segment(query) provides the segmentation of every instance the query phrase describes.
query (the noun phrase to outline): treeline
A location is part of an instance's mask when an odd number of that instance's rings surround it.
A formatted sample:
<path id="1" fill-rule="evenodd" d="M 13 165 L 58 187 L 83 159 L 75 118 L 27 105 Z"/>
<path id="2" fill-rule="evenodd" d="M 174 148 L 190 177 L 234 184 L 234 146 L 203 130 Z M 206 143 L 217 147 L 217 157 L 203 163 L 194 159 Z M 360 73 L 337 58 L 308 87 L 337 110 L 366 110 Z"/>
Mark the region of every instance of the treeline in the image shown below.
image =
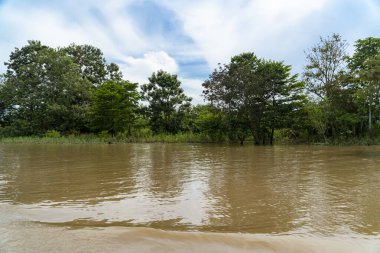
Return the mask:
<path id="1" fill-rule="evenodd" d="M 145 84 L 140 85 L 124 79 L 118 65 L 114 63 L 107 63 L 101 50 L 90 45 L 72 45 L 62 48 L 51 48 L 38 41 L 30 41 L 24 47 L 14 49 L 5 65 L 7 69 L 0 77 L 0 137 L 20 136 L 71 135 L 89 134 L 118 136 L 137 140 L 148 136 L 186 134 L 200 138 L 204 141 L 230 141 L 243 143 L 249 139 L 258 144 L 271 144 L 279 140 L 306 142 L 322 142 L 358 140 L 376 140 L 380 135 L 380 38 L 368 38 L 356 41 L 352 55 L 347 53 L 347 44 L 337 33 L 322 39 L 306 53 L 306 66 L 300 76 L 292 74 L 290 66 L 282 62 L 258 58 L 254 53 L 248 52 L 232 57 L 229 63 L 219 65 L 203 83 L 203 94 L 207 104 L 192 106 L 191 98 L 185 95 L 177 76 L 163 71 L 153 72 Z"/>

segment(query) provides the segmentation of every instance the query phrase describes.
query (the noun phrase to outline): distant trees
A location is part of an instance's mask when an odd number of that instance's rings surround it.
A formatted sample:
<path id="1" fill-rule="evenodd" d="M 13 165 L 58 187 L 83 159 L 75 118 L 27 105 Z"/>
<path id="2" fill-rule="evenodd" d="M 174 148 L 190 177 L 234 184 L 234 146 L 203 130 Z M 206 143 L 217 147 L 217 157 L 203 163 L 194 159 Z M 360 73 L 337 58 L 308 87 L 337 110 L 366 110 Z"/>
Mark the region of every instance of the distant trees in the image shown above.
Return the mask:
<path id="1" fill-rule="evenodd" d="M 24 46 L 12 51 L 6 64 L 6 72 L 0 76 L 0 136 L 41 135 L 56 131 L 60 134 L 81 133 L 108 134 L 133 138 L 179 134 L 184 136 L 188 133 L 206 141 L 228 141 L 244 143 L 248 140 L 258 144 L 272 144 L 279 139 L 313 142 L 323 142 L 351 140 L 355 138 L 373 141 L 380 137 L 380 38 L 367 38 L 356 41 L 353 54 L 349 55 L 347 51 L 347 43 L 336 33 L 321 39 L 306 52 L 306 65 L 300 79 L 291 71 L 291 67 L 283 62 L 259 58 L 252 52 L 243 53 L 232 57 L 229 63 L 219 65 L 203 83 L 203 95 L 208 104 L 192 105 L 190 97 L 186 96 L 177 75 L 160 70 L 150 76 L 147 83 L 140 86 L 124 80 L 118 64 L 107 63 L 101 50 L 91 45 L 71 45 L 61 48 L 51 48 L 38 41 L 30 41 Z"/>
<path id="2" fill-rule="evenodd" d="M 141 86 L 143 100 L 147 102 L 147 113 L 150 120 L 151 128 L 154 133 L 170 133 L 174 134 L 184 130 L 184 118 L 191 105 L 191 99 L 185 95 L 177 76 L 161 70 L 152 74 L 149 78 L 149 83 L 145 84 Z"/>

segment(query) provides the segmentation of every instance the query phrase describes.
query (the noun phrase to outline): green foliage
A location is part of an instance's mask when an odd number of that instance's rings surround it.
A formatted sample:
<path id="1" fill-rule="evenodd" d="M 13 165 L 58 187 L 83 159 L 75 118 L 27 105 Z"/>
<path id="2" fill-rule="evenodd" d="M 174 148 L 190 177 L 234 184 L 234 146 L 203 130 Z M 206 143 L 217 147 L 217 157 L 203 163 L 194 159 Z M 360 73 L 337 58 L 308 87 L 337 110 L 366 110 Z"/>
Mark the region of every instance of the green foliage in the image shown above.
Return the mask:
<path id="1" fill-rule="evenodd" d="M 27 45 L 21 48 L 16 48 L 10 55 L 9 60 L 6 64 L 7 71 L 1 80 L 0 89 L 0 123 L 3 127 L 3 133 L 10 135 L 42 135 L 49 130 L 54 130 L 62 132 L 76 132 L 87 131 L 90 99 L 90 94 L 95 86 L 106 80 L 113 80 L 121 82 L 121 72 L 116 64 L 107 65 L 100 49 L 87 45 L 80 46 L 73 44 L 65 48 L 54 49 L 44 45 L 38 41 L 28 41 Z"/>
<path id="2" fill-rule="evenodd" d="M 128 131 L 130 132 L 133 126 L 139 97 L 137 90 L 137 84 L 124 81 L 108 81 L 99 85 L 92 93 L 92 101 L 90 111 L 90 123 L 91 129 L 98 132 L 102 131 L 106 131 L 113 135 L 119 132 Z"/>
<path id="3" fill-rule="evenodd" d="M 204 89 L 203 93 L 207 100 L 223 111 L 226 116 L 226 120 L 230 130 L 228 135 L 232 140 L 236 138 L 242 143 L 251 134 L 252 134 L 256 144 L 273 143 L 274 134 L 274 130 L 290 124 L 290 120 L 296 115 L 297 108 L 304 98 L 301 93 L 303 88 L 303 84 L 296 81 L 296 76 L 290 74 L 290 67 L 281 62 L 269 61 L 257 58 L 253 53 L 244 53 L 234 57 L 233 56 L 229 65 L 220 65 L 203 84 Z"/>
<path id="4" fill-rule="evenodd" d="M 83 126 L 86 120 L 85 116 L 89 97 L 90 84 L 80 76 L 77 65 L 67 56 L 59 50 L 56 50 L 43 45 L 37 41 L 29 41 L 28 44 L 20 49 L 16 48 L 11 54 L 8 62 L 6 63 L 7 71 L 4 76 L 5 80 L 4 84 L 0 88 L 0 100 L 3 106 L 3 121 L 14 129 L 13 134 L 20 135 L 42 134 L 49 130 L 68 131 L 74 129 L 80 130 Z"/>
<path id="5" fill-rule="evenodd" d="M 324 138 L 327 130 L 328 124 L 327 119 L 324 108 L 320 104 L 312 103 L 308 103 L 305 108 L 308 116 L 308 126 L 311 131 L 310 130 L 310 135 L 316 134 L 317 138 L 320 140 Z"/>
<path id="6" fill-rule="evenodd" d="M 322 100 L 327 99 L 331 96 L 332 91 L 336 85 L 339 85 L 339 79 L 345 68 L 345 60 L 347 57 L 347 43 L 343 40 L 339 34 L 334 34 L 326 38 L 321 37 L 319 43 L 312 47 L 306 54 L 307 65 L 305 66 L 305 70 L 303 74 L 303 79 L 309 92 L 310 92 L 317 96 Z"/>
<path id="7" fill-rule="evenodd" d="M 122 75 L 118 67 L 115 63 L 107 64 L 100 49 L 90 45 L 80 45 L 72 44 L 67 47 L 61 49 L 64 53 L 68 55 L 79 67 L 80 75 L 87 80 L 94 86 L 98 85 L 108 80 L 121 81 L 122 79 Z"/>
<path id="8" fill-rule="evenodd" d="M 5 125 L 6 115 L 7 114 L 6 109 L 6 105 L 4 99 L 5 96 L 1 92 L 4 86 L 5 82 L 4 76 L 2 75 L 0 75 L 0 128 L 4 126 Z"/>
<path id="9" fill-rule="evenodd" d="M 59 138 L 61 137 L 61 133 L 59 131 L 53 130 L 48 130 L 45 134 L 44 136 L 50 138 Z"/>
<path id="10" fill-rule="evenodd" d="M 187 113 L 189 112 L 191 104 L 190 103 L 191 99 L 184 94 L 181 84 L 176 75 L 172 75 L 164 71 L 160 70 L 152 75 L 149 79 L 149 83 L 141 86 L 142 93 L 142 97 L 148 104 L 147 113 L 150 120 L 152 130 L 155 134 L 162 133 L 177 133 L 185 129 L 184 123 L 184 119 Z"/>
<path id="11" fill-rule="evenodd" d="M 316 104 L 308 108 L 308 112 L 310 117 L 310 125 L 316 132 L 318 137 L 331 137 L 334 139 L 343 132 L 348 132 L 347 128 L 355 129 L 356 120 L 345 121 L 350 117 L 346 116 L 357 109 L 354 100 L 354 88 L 351 84 L 350 78 L 347 74 L 346 64 L 347 54 L 347 43 L 338 34 L 334 34 L 326 38 L 320 38 L 320 41 L 306 53 L 307 64 L 303 75 L 303 79 L 309 92 L 311 93 L 313 98 L 317 95 Z M 343 122 L 351 124 L 349 125 L 342 125 Z"/>
<path id="12" fill-rule="evenodd" d="M 372 136 L 373 120 L 377 118 L 374 113 L 375 107 L 380 115 L 380 92 L 378 58 L 377 58 L 380 54 L 380 38 L 367 37 L 369 38 L 356 41 L 354 54 L 348 60 L 351 75 L 353 80 L 353 84 L 356 90 L 355 95 L 356 100 L 361 119 L 361 125 L 365 125 L 367 121 L 368 136 L 370 138 L 374 137 Z M 380 118 L 376 119 L 380 120 Z"/>
<path id="13" fill-rule="evenodd" d="M 355 51 L 353 55 L 347 59 L 348 61 L 348 65 L 353 74 L 354 74 L 358 75 L 360 71 L 367 69 L 366 63 L 368 59 L 372 58 L 376 56 L 380 53 L 380 38 L 378 38 L 368 37 L 368 38 L 357 40 L 355 44 Z"/>
<path id="14" fill-rule="evenodd" d="M 203 133 L 209 140 L 213 142 L 217 142 L 224 141 L 227 136 L 228 128 L 226 120 L 221 110 L 215 107 L 210 104 L 206 105 L 198 105 L 194 107 L 193 111 L 195 115 L 194 120 L 194 125 L 195 127 L 194 132 L 199 133 Z"/>
<path id="15" fill-rule="evenodd" d="M 141 86 L 141 94 L 137 93 L 138 85 L 123 80 L 118 64 L 107 63 L 101 50 L 91 45 L 72 45 L 62 48 L 51 48 L 38 41 L 28 41 L 27 45 L 14 50 L 5 64 L 7 68 L 6 73 L 0 75 L 0 139 L 7 142 L 71 143 L 156 142 L 243 142 L 253 140 L 257 145 L 278 142 L 293 143 L 297 141 L 354 144 L 369 144 L 378 142 L 380 134 L 380 38 L 367 38 L 356 41 L 353 55 L 347 56 L 347 43 L 337 33 L 325 38 L 320 38 L 319 42 L 306 52 L 306 65 L 300 82 L 297 75 L 291 74 L 291 67 L 281 62 L 261 59 L 251 52 L 233 56 L 228 64 L 218 66 L 203 84 L 203 94 L 209 104 L 192 106 L 191 99 L 185 95 L 177 76 L 163 71 L 152 73 L 148 83 Z M 10 136 L 27 136 L 34 137 L 6 138 Z"/>
<path id="16" fill-rule="evenodd" d="M 98 136 L 99 138 L 104 139 L 111 137 L 110 136 L 108 132 L 109 131 L 104 130 L 100 132 L 99 131 Z"/>

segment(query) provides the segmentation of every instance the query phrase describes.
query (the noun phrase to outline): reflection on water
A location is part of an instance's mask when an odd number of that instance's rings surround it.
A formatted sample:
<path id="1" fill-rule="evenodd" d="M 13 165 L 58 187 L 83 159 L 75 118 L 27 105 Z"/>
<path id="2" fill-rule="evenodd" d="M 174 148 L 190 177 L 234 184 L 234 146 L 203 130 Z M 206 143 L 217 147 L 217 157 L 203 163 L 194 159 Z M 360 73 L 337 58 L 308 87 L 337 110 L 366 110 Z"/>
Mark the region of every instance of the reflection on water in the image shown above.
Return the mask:
<path id="1" fill-rule="evenodd" d="M 255 234 L 308 235 L 323 237 L 347 236 L 351 238 L 361 237 L 378 240 L 380 233 L 380 147 L 340 147 L 278 146 L 272 147 L 169 144 L 81 145 L 22 145 L 0 144 L 0 228 L 0 244 L 26 228 L 25 222 L 37 222 L 42 227 L 51 226 L 80 228 L 84 231 L 86 227 L 100 228 L 117 226 L 130 227 L 136 226 L 172 230 L 226 232 L 242 232 Z"/>

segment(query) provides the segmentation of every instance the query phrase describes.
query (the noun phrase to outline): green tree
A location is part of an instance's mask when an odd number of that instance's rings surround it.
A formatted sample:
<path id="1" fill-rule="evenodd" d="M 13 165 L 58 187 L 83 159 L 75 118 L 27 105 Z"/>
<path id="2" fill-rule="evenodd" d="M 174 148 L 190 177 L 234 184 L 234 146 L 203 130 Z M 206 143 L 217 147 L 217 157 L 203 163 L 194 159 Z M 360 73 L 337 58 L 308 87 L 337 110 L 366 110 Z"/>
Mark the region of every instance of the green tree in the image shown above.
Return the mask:
<path id="1" fill-rule="evenodd" d="M 306 87 L 309 91 L 323 100 L 328 99 L 331 95 L 331 93 L 345 69 L 345 60 L 347 56 L 347 43 L 343 40 L 339 34 L 333 34 L 332 36 L 328 36 L 326 39 L 321 37 L 319 43 L 306 52 L 306 56 L 307 64 L 303 73 L 303 79 L 306 85 Z"/>
<path id="2" fill-rule="evenodd" d="M 131 129 L 134 123 L 139 97 L 137 90 L 137 84 L 124 81 L 106 81 L 98 86 L 93 92 L 92 97 L 92 102 L 90 112 L 91 124 L 91 128 L 96 131 L 107 131 L 113 135 L 119 132 L 128 131 L 129 135 L 131 133 Z"/>
<path id="3" fill-rule="evenodd" d="M 89 96 L 90 83 L 81 77 L 78 67 L 70 58 L 59 50 L 56 50 L 41 44 L 39 41 L 29 41 L 28 44 L 20 49 L 16 48 L 10 55 L 9 61 L 6 63 L 7 71 L 4 76 L 5 80 L 0 89 L 0 99 L 4 105 L 5 117 L 6 118 L 12 134 L 20 135 L 41 134 L 51 129 L 60 131 L 81 130 L 85 124 L 86 118 L 86 113 Z"/>
<path id="4" fill-rule="evenodd" d="M 326 141 L 326 132 L 328 127 L 328 123 L 326 122 L 324 110 L 324 105 L 323 101 L 318 103 L 311 101 L 309 101 L 309 102 L 305 104 L 305 110 L 307 114 L 307 119 L 305 123 L 305 128 L 307 129 L 308 133 L 308 139 L 310 142 L 310 137 L 314 138 L 313 139 L 312 141 L 318 141 L 322 140 Z"/>
<path id="5" fill-rule="evenodd" d="M 81 76 L 91 82 L 95 86 L 99 84 L 108 80 L 113 80 L 118 81 L 122 80 L 122 75 L 117 64 L 113 63 L 107 64 L 102 51 L 98 48 L 91 45 L 82 45 L 70 44 L 69 46 L 61 49 L 65 53 L 72 58 L 75 63 L 78 64 Z"/>
<path id="6" fill-rule="evenodd" d="M 365 70 L 366 68 L 366 61 L 371 58 L 377 56 L 380 52 L 380 38 L 368 37 L 369 38 L 361 39 L 357 40 L 354 46 L 355 50 L 353 56 L 348 58 L 348 66 L 353 73 L 353 74 L 357 76 L 359 75 L 361 70 Z"/>
<path id="7" fill-rule="evenodd" d="M 176 76 L 161 70 L 153 74 L 149 79 L 149 83 L 141 86 L 142 93 L 142 97 L 148 104 L 147 112 L 149 116 L 152 130 L 155 134 L 160 133 L 176 133 L 185 129 L 184 118 L 191 105 L 191 98 L 187 97 L 181 87 L 181 83 Z"/>
<path id="8" fill-rule="evenodd" d="M 274 133 L 275 129 L 288 128 L 293 128 L 295 124 L 300 116 L 299 113 L 305 102 L 307 97 L 303 94 L 304 86 L 303 82 L 297 82 L 297 75 L 291 75 L 291 67 L 288 65 L 284 65 L 283 62 L 267 61 L 263 61 L 263 66 L 260 71 L 264 85 L 268 87 L 269 97 L 264 116 L 264 122 L 270 128 L 269 139 L 270 144 L 273 144 L 274 138 Z"/>
<path id="9" fill-rule="evenodd" d="M 231 58 L 230 64 L 226 65 L 219 64 L 218 68 L 213 71 L 208 80 L 203 83 L 204 90 L 203 93 L 206 99 L 214 106 L 221 109 L 225 115 L 226 120 L 228 127 L 228 135 L 231 140 L 238 139 L 242 144 L 250 134 L 253 134 L 257 143 L 261 141 L 258 139 L 262 137 L 261 128 L 262 118 L 266 100 L 265 96 L 266 92 L 265 87 L 260 85 L 258 71 L 261 61 L 252 53 L 245 53 Z"/>
<path id="10" fill-rule="evenodd" d="M 376 79 L 375 69 L 376 61 L 372 62 L 370 61 L 380 54 L 380 38 L 367 37 L 369 38 L 357 40 L 355 44 L 355 50 L 353 56 L 348 59 L 348 63 L 354 83 L 356 91 L 356 98 L 360 111 L 366 112 L 368 125 L 368 136 L 372 138 L 373 109 L 377 105 L 380 120 L 380 91 L 378 83 Z"/>
<path id="11" fill-rule="evenodd" d="M 210 104 L 204 105 L 197 105 L 193 107 L 193 111 L 195 115 L 194 120 L 194 124 L 196 128 L 195 132 L 203 133 L 212 141 L 223 141 L 228 133 L 228 127 L 226 123 L 226 120 L 222 111 L 214 106 Z"/>
<path id="12" fill-rule="evenodd" d="M 2 94 L 1 90 L 3 89 L 5 81 L 3 75 L 0 75 L 0 128 L 4 126 L 6 118 L 6 108 L 5 101 L 3 101 Z"/>
<path id="13" fill-rule="evenodd" d="M 203 93 L 207 100 L 213 105 L 222 109 L 226 115 L 230 130 L 230 139 L 236 137 L 242 144 L 250 132 L 253 136 L 256 144 L 273 143 L 274 130 L 284 127 L 289 124 L 291 112 L 295 112 L 298 101 L 304 98 L 301 94 L 303 88 L 302 83 L 296 82 L 296 76 L 290 74 L 290 67 L 281 62 L 269 61 L 257 58 L 253 53 L 244 53 L 240 55 L 232 57 L 231 62 L 227 65 L 220 65 L 203 84 L 204 89 Z"/>
<path id="14" fill-rule="evenodd" d="M 307 64 L 303 73 L 303 80 L 308 91 L 313 94 L 314 99 L 316 95 L 318 101 L 322 101 L 324 106 L 325 121 L 328 122 L 332 137 L 335 139 L 336 135 L 337 115 L 336 108 L 333 104 L 333 99 L 337 92 L 341 91 L 342 85 L 341 78 L 346 69 L 345 62 L 347 55 L 346 51 L 347 45 L 346 41 L 342 40 L 341 36 L 337 34 L 324 38 L 321 37 L 319 43 L 306 52 L 306 56 Z"/>

